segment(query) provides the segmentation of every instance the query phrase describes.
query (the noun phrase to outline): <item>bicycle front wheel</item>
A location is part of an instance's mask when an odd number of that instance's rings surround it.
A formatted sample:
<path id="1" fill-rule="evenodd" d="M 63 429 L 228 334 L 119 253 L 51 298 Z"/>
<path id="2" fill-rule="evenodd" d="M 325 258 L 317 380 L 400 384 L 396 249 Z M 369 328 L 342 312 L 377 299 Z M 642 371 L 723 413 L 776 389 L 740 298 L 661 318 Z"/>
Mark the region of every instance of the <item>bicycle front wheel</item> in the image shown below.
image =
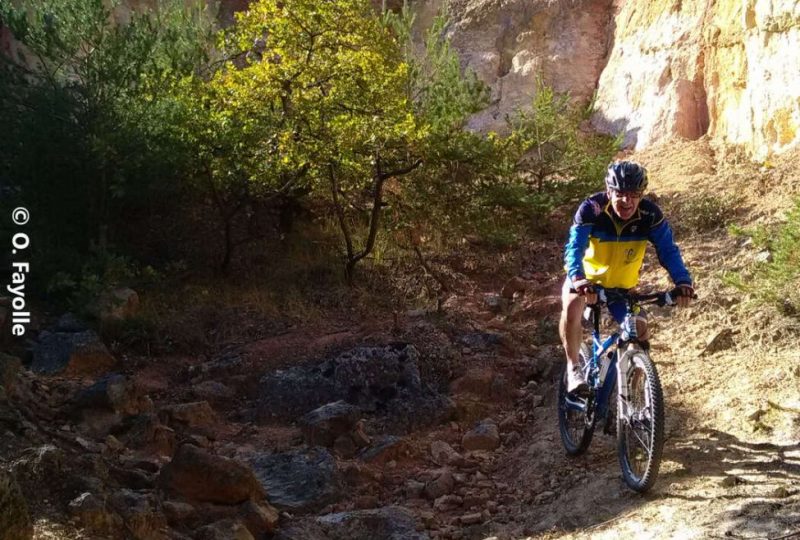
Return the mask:
<path id="1" fill-rule="evenodd" d="M 631 489 L 638 492 L 644 492 L 650 489 L 656 481 L 662 454 L 664 439 L 664 403 L 661 385 L 654 362 L 645 351 L 634 351 L 629 353 L 626 372 L 618 383 L 626 385 L 619 398 L 617 432 L 618 454 L 624 480 Z"/>
<path id="2" fill-rule="evenodd" d="M 557 400 L 559 427 L 562 442 L 568 455 L 575 456 L 584 453 L 592 441 L 595 423 L 588 410 L 590 399 L 574 396 L 567 392 L 567 372 L 565 367 L 559 380 Z M 582 344 L 579 357 L 582 369 L 591 357 L 587 346 Z"/>

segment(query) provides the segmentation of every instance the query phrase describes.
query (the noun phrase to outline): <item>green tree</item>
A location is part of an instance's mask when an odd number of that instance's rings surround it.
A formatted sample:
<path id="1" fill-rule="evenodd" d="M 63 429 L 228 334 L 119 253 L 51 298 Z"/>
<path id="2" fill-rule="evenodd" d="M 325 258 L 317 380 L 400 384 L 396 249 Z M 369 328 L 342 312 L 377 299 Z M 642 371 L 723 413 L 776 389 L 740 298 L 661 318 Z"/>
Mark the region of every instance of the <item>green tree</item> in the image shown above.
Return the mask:
<path id="1" fill-rule="evenodd" d="M 31 226 L 37 228 L 37 247 L 40 257 L 49 257 L 63 269 L 70 264 L 62 258 L 65 253 L 75 253 L 78 266 L 90 247 L 103 251 L 113 239 L 113 227 L 125 224 L 115 215 L 141 205 L 174 184 L 189 156 L 187 148 L 181 148 L 172 128 L 180 111 L 171 97 L 173 85 L 206 59 L 211 27 L 200 3 L 189 8 L 180 0 L 161 1 L 156 8 L 124 11 L 119 1 L 87 0 L 24 0 L 0 3 L 0 19 L 23 45 L 14 56 L 0 55 L 0 110 L 6 135 L 0 139 L 0 182 L 16 194 L 16 202 L 29 206 L 34 216 Z"/>
<path id="2" fill-rule="evenodd" d="M 352 281 L 354 266 L 373 251 L 380 222 L 386 180 L 411 172 L 422 164 L 418 146 L 425 133 L 418 124 L 406 94 L 409 72 L 395 38 L 366 0 L 343 0 L 338 2 L 261 0 L 239 15 L 235 24 L 223 37 L 221 46 L 228 61 L 208 83 L 201 85 L 198 98 L 212 114 L 205 120 L 216 126 L 237 130 L 230 138 L 236 158 L 229 151 L 219 152 L 219 138 L 228 136 L 214 127 L 212 136 L 201 143 L 214 182 L 230 190 L 232 185 L 247 186 L 269 196 L 296 190 L 327 200 L 343 235 L 346 277 Z M 361 226 L 367 231 L 359 243 Z"/>

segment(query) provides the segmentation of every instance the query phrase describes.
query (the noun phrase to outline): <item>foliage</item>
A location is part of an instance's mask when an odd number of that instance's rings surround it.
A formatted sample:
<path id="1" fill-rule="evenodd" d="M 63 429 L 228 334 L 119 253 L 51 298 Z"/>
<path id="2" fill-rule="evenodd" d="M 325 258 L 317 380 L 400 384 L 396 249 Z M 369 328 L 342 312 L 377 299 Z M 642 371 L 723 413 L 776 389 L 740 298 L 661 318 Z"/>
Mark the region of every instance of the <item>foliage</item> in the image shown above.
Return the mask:
<path id="1" fill-rule="evenodd" d="M 118 215 L 151 205 L 176 190 L 176 180 L 190 156 L 188 148 L 182 147 L 171 129 L 179 112 L 170 98 L 171 87 L 204 60 L 210 28 L 201 7 L 188 8 L 179 0 L 160 2 L 156 10 L 134 10 L 126 15 L 120 3 L 97 0 L 24 0 L 0 5 L 0 18 L 23 45 L 15 55 L 0 57 L 0 114 L 4 119 L 4 137 L 0 139 L 0 183 L 11 195 L 3 203 L 26 205 L 33 215 L 30 226 L 37 240 L 32 243 L 40 276 L 56 268 L 75 274 L 80 273 L 83 259 L 91 249 L 103 251 L 115 240 L 115 231 L 126 224 Z"/>
<path id="2" fill-rule="evenodd" d="M 739 232 L 754 236 L 754 243 L 763 246 L 771 256 L 756 262 L 755 267 L 745 275 L 739 274 L 729 281 L 753 292 L 761 299 L 772 303 L 788 315 L 800 318 L 800 253 L 797 248 L 800 243 L 800 200 L 796 200 L 794 208 L 787 214 L 787 221 L 766 235 L 763 228 L 750 231 L 737 230 Z"/>
<path id="3" fill-rule="evenodd" d="M 692 233 L 705 232 L 726 226 L 731 217 L 736 204 L 730 197 L 711 194 L 703 193 L 691 196 L 681 203 L 679 217 L 676 221 L 676 226 L 681 232 Z"/>

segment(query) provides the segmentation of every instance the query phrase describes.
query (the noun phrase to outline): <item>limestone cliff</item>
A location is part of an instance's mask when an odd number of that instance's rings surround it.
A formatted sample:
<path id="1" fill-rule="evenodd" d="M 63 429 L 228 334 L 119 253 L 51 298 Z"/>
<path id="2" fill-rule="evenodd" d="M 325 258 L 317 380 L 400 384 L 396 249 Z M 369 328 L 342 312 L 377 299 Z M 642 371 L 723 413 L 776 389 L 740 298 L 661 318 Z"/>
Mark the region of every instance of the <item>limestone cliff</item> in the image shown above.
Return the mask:
<path id="1" fill-rule="evenodd" d="M 592 121 L 599 130 L 624 134 L 626 145 L 638 149 L 678 136 L 694 140 L 707 133 L 712 140 L 742 145 L 759 159 L 797 145 L 800 139 L 800 0 L 555 0 L 452 0 L 453 40 L 465 63 L 493 88 L 494 103 L 473 120 L 473 127 L 484 130 L 501 128 L 503 115 L 526 102 L 534 89 L 537 73 L 558 90 L 569 90 L 575 97 L 586 98 L 596 91 L 598 111 Z M 418 9 L 430 9 L 430 2 L 417 3 Z"/>
<path id="2" fill-rule="evenodd" d="M 541 0 L 453 0 L 449 7 L 452 20 L 451 37 L 465 65 L 475 71 L 492 89 L 492 103 L 489 108 L 472 118 L 471 127 L 481 130 L 503 130 L 505 115 L 530 103 L 536 86 L 536 78 L 540 76 L 558 91 L 569 91 L 575 98 L 588 99 L 593 93 L 608 55 L 612 17 L 612 0 L 579 0 L 563 1 Z M 435 2 L 428 1 L 415 4 L 417 12 L 427 13 Z"/>

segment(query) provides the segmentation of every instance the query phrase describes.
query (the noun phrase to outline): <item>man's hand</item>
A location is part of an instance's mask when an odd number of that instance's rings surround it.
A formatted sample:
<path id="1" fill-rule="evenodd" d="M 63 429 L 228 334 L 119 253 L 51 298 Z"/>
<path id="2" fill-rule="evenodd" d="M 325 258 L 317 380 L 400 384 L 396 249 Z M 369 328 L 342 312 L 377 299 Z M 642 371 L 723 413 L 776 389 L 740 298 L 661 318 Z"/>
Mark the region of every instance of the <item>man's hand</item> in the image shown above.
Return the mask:
<path id="1" fill-rule="evenodd" d="M 692 300 L 695 296 L 693 287 L 689 285 L 679 285 L 680 295 L 675 300 L 678 307 L 684 308 L 690 305 Z"/>
<path id="2" fill-rule="evenodd" d="M 585 279 L 573 280 L 573 287 L 577 293 L 579 295 L 584 297 L 587 304 L 591 305 L 597 303 L 598 297 L 596 290 L 591 282 Z"/>

